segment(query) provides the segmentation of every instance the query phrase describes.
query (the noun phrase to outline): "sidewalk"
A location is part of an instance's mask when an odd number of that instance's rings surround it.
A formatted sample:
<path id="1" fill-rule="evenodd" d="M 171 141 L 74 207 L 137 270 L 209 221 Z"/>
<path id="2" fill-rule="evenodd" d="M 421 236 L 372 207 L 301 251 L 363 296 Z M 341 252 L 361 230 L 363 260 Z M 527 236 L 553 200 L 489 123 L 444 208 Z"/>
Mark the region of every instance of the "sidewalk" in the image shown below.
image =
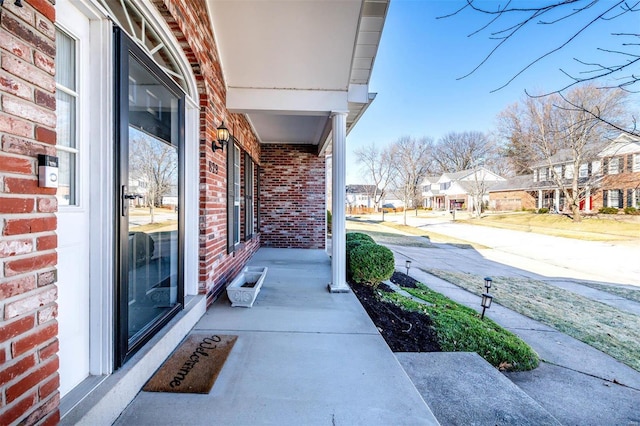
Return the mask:
<path id="1" fill-rule="evenodd" d="M 206 395 L 140 392 L 115 425 L 202 425 L 206 424 L 245 425 L 267 424 L 294 425 L 434 425 L 438 422 L 352 292 L 335 295 L 327 291 L 331 273 L 329 257 L 322 250 L 292 250 L 261 248 L 249 263 L 253 266 L 265 266 L 269 268 L 264 284 L 252 308 L 232 308 L 225 295 L 210 307 L 193 330 L 238 335 L 238 339 L 210 393 Z"/>
<path id="2" fill-rule="evenodd" d="M 640 373 L 596 349 L 540 323 L 494 303 L 486 315 L 499 324 L 518 335 L 537 351 L 542 360 L 540 367 L 530 372 L 506 373 L 507 377 L 535 400 L 560 422 L 569 425 L 640 425 Z M 421 267 L 443 267 L 439 263 L 445 259 L 449 264 L 464 263 L 467 268 L 470 264 L 480 272 L 484 267 L 484 274 L 521 275 L 523 271 L 493 262 L 474 255 L 475 251 L 467 249 L 430 249 L 410 247 L 390 246 L 395 254 L 397 270 L 403 271 L 406 258 L 412 260 L 411 276 L 437 291 L 458 302 L 479 310 L 479 298 L 457 286 L 421 271 Z M 618 302 L 613 298 L 606 302 L 625 310 L 640 311 L 640 304 L 623 299 Z M 428 395 L 424 399 L 433 407 L 440 401 L 430 400 Z"/>

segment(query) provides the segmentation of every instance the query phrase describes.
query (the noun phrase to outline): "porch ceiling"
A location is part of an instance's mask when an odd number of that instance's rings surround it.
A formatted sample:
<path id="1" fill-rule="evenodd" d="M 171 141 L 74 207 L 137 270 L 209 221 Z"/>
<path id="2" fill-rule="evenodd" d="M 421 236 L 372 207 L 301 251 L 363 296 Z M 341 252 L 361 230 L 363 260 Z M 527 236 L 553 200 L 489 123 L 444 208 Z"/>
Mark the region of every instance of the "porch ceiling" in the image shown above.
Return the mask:
<path id="1" fill-rule="evenodd" d="M 352 128 L 374 97 L 367 89 L 390 0 L 208 0 L 208 7 L 219 52 L 227 91 L 227 108 L 232 112 L 246 114 L 261 143 L 297 143 L 318 145 L 321 152 L 328 146 L 331 128 L 330 113 L 334 111 L 348 112 L 347 131 Z"/>

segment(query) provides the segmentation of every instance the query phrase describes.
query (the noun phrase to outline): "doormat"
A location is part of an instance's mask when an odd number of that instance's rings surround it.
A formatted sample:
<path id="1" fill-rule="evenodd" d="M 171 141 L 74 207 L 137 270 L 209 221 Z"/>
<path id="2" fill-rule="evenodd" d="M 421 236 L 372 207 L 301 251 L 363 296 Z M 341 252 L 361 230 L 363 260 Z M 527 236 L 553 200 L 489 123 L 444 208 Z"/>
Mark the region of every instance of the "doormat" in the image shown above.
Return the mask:
<path id="1" fill-rule="evenodd" d="M 146 384 L 142 390 L 152 392 L 195 393 L 206 394 L 210 391 L 238 337 L 234 335 L 199 334 L 190 334 L 176 349 Z"/>

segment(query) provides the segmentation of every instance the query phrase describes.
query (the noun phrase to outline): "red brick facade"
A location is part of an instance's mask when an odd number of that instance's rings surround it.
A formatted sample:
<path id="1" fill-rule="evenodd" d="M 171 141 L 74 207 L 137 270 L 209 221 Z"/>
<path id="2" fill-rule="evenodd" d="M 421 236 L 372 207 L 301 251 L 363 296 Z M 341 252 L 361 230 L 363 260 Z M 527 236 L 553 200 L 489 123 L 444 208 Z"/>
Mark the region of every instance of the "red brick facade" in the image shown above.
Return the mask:
<path id="1" fill-rule="evenodd" d="M 55 278 L 57 237 L 55 233 L 57 204 L 55 190 L 37 187 L 37 154 L 55 154 L 56 105 L 55 98 L 55 32 L 54 28 L 55 10 L 53 3 L 47 0 L 26 0 L 22 9 L 7 1 L 0 11 L 0 192 L 0 376 L 0 424 L 19 422 L 23 424 L 55 424 L 58 420 L 59 393 L 56 289 Z"/>
<path id="2" fill-rule="evenodd" d="M 17 7 L 9 0 L 0 9 L 0 194 L 0 424 L 56 424 L 59 420 L 59 377 L 56 269 L 59 265 L 56 250 L 58 245 L 56 212 L 58 207 L 54 189 L 39 188 L 37 180 L 37 154 L 56 155 L 55 0 L 22 0 L 24 7 Z M 199 182 L 185 182 L 199 188 L 199 241 L 186 241 L 199 247 L 199 293 L 206 295 L 210 305 L 262 244 L 275 247 L 324 248 L 326 223 L 325 188 L 325 157 L 318 155 L 315 146 L 291 145 L 268 145 L 261 147 L 245 115 L 229 113 L 225 108 L 226 92 L 221 66 L 205 2 L 198 0 L 151 0 L 175 36 L 191 66 L 198 92 L 193 95 L 200 105 L 199 126 Z M 217 128 L 224 119 L 243 155 L 241 163 L 244 172 L 244 153 L 248 153 L 256 167 L 254 188 L 255 224 L 260 220 L 260 228 L 252 235 L 244 235 L 245 201 L 244 192 L 241 207 L 242 239 L 231 254 L 227 248 L 227 150 L 212 152 L 211 145 Z"/>
<path id="3" fill-rule="evenodd" d="M 530 210 L 536 208 L 536 197 L 530 192 L 522 190 L 512 190 L 510 191 L 497 191 L 489 193 L 489 206 L 492 210 L 499 211 L 507 211 Z"/>
<path id="4" fill-rule="evenodd" d="M 625 155 L 621 155 L 611 158 L 605 158 L 603 162 L 605 166 L 603 170 L 605 174 L 597 194 L 597 204 L 593 207 L 596 209 L 603 207 L 614 207 L 622 209 L 626 207 L 636 207 L 640 198 L 640 172 L 634 172 L 634 160 L 640 153 L 630 153 Z M 618 173 L 610 175 L 607 164 L 615 159 L 618 163 Z"/>
<path id="5" fill-rule="evenodd" d="M 262 163 L 260 201 L 261 241 L 264 246 L 284 248 L 312 248 L 316 249 L 325 247 L 326 213 L 325 194 L 325 158 L 317 154 L 316 147 L 307 145 L 268 144 L 262 147 Z"/>
<path id="6" fill-rule="evenodd" d="M 200 119 L 200 240 L 199 256 L 200 260 L 199 283 L 199 292 L 208 295 L 209 303 L 222 291 L 224 287 L 238 272 L 259 246 L 259 237 L 242 244 L 232 255 L 227 255 L 226 198 L 226 178 L 227 174 L 226 153 L 212 151 L 211 145 L 216 136 L 215 131 L 223 120 L 236 139 L 243 153 L 247 151 L 256 163 L 260 164 L 260 146 L 249 124 L 243 115 L 228 113 L 225 108 L 226 92 L 218 52 L 212 32 L 205 3 L 199 0 L 176 1 L 172 0 L 154 0 L 153 2 L 169 25 L 184 51 L 191 65 L 199 89 Z"/>

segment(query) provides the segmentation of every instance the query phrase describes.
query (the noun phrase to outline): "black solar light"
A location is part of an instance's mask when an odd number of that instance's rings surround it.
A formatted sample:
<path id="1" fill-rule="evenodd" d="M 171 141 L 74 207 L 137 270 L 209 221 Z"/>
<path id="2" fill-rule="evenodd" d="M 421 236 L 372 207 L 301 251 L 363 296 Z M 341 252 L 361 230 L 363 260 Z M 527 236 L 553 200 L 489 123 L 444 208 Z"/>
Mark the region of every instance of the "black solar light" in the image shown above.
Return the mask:
<path id="1" fill-rule="evenodd" d="M 493 296 L 487 293 L 483 293 L 482 296 L 481 305 L 483 308 L 481 316 L 481 320 L 482 319 L 484 318 L 485 310 L 490 308 L 490 307 L 492 303 Z"/>
<path id="2" fill-rule="evenodd" d="M 490 288 L 491 288 L 492 284 L 492 278 L 489 277 L 485 277 L 484 280 L 484 285 L 487 293 L 488 293 Z"/>

